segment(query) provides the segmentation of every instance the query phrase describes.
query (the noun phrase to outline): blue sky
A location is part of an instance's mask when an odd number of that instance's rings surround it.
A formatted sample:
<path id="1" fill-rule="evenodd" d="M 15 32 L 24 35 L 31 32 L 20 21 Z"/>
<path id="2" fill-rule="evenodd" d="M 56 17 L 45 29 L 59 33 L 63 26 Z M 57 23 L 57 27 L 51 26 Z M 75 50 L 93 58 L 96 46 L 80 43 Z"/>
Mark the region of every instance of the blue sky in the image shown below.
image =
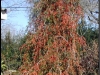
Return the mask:
<path id="1" fill-rule="evenodd" d="M 12 24 L 12 25 L 16 26 L 18 30 L 25 28 L 28 24 L 28 17 L 26 12 L 24 11 L 11 11 L 11 13 L 8 13 L 7 21 L 8 19 Z M 10 17 L 10 15 L 11 15 L 11 16 Z"/>
<path id="2" fill-rule="evenodd" d="M 0 23 L 4 26 L 3 27 L 5 26 L 7 30 L 7 27 L 9 31 L 9 29 L 13 32 L 14 29 L 15 33 L 20 32 L 20 30 L 25 30 L 27 25 L 28 25 L 28 23 L 29 19 L 28 21 L 29 17 L 28 14 L 29 16 L 28 11 L 26 8 L 16 8 L 18 9 L 12 8 L 7 8 L 7 20 L 2 20 L 2 23 Z M 1 6 L 4 7 L 27 7 L 28 5 L 26 2 L 26 0 L 5 0 L 1 1 Z M 20 11 L 17 11 L 18 10 Z"/>

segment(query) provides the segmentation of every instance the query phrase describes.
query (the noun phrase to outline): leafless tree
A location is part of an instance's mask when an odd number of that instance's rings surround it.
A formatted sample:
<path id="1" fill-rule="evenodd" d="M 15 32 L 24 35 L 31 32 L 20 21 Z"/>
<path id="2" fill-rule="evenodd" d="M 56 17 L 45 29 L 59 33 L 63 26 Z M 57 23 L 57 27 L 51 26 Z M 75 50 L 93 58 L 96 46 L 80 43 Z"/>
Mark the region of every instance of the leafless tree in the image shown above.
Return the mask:
<path id="1" fill-rule="evenodd" d="M 94 23 L 99 24 L 99 16 L 98 18 L 99 12 L 99 0 L 80 0 L 80 3 L 83 8 L 84 12 L 86 15 L 89 21 L 93 22 Z"/>

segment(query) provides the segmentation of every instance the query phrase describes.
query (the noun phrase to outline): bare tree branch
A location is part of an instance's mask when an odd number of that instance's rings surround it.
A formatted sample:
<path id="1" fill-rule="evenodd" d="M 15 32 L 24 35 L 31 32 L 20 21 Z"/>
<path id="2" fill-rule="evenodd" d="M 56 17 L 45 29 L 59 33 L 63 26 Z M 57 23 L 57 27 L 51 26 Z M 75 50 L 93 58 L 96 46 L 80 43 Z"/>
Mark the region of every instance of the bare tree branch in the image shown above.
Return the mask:
<path id="1" fill-rule="evenodd" d="M 99 11 L 98 7 L 99 9 L 99 1 L 97 0 L 80 0 L 80 3 L 83 8 L 84 13 L 88 16 L 88 20 L 94 23 L 99 24 L 99 18 L 98 17 Z"/>

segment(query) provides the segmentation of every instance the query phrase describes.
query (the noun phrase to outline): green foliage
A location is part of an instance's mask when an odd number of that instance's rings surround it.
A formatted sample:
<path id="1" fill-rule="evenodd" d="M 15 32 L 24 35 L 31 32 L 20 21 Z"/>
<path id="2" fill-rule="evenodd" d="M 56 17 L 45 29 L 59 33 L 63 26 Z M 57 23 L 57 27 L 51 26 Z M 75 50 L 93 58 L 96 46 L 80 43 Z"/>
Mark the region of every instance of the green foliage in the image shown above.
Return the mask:
<path id="1" fill-rule="evenodd" d="M 2 74 L 6 69 L 7 71 L 7 66 L 3 60 L 1 62 L 1 70 Z"/>
<path id="2" fill-rule="evenodd" d="M 84 36 L 87 42 L 87 43 L 91 43 L 93 40 L 97 40 L 98 42 L 99 33 L 99 29 L 94 27 L 89 26 L 91 25 L 86 24 L 86 22 L 84 21 L 82 21 L 79 23 L 78 30 L 79 35 Z"/>
<path id="3" fill-rule="evenodd" d="M 88 32 L 83 36 L 86 38 L 87 42 L 90 42 L 96 39 L 98 39 L 99 35 L 97 28 L 96 30 L 92 30 L 92 28 L 90 28 L 86 31 Z"/>
<path id="4" fill-rule="evenodd" d="M 20 45 L 24 43 L 26 37 L 20 37 L 19 35 L 16 37 L 19 37 L 15 39 L 13 36 L 12 38 L 10 32 L 7 32 L 4 38 L 1 39 L 1 55 L 2 53 L 1 59 L 5 61 L 5 63 L 8 67 L 8 69 L 18 69 L 21 64 L 22 58 L 21 60 L 22 56 L 21 58 L 21 53 L 19 51 L 19 47 L 22 46 Z"/>

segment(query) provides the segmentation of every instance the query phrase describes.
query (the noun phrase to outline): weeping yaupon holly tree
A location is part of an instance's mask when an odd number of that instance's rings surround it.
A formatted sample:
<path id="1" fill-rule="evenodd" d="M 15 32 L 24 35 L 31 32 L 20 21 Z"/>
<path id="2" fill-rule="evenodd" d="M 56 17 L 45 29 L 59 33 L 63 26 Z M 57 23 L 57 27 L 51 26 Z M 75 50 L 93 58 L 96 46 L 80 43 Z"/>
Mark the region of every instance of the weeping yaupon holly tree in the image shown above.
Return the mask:
<path id="1" fill-rule="evenodd" d="M 78 23 L 79 19 L 83 16 L 82 10 L 79 4 L 79 0 L 40 0 L 37 4 L 36 2 L 35 9 L 37 9 L 39 11 L 38 16 L 35 20 L 34 23 L 37 28 L 36 32 L 34 33 L 30 33 L 27 40 L 25 44 L 20 48 L 23 56 L 23 63 L 19 70 L 23 73 L 31 75 L 81 75 L 83 71 L 83 70 L 80 64 L 80 61 L 79 50 L 83 44 L 85 47 L 85 41 L 84 37 L 78 35 L 77 30 Z M 31 28 L 29 29 L 33 30 Z M 29 26 L 31 27 L 33 26 Z"/>

